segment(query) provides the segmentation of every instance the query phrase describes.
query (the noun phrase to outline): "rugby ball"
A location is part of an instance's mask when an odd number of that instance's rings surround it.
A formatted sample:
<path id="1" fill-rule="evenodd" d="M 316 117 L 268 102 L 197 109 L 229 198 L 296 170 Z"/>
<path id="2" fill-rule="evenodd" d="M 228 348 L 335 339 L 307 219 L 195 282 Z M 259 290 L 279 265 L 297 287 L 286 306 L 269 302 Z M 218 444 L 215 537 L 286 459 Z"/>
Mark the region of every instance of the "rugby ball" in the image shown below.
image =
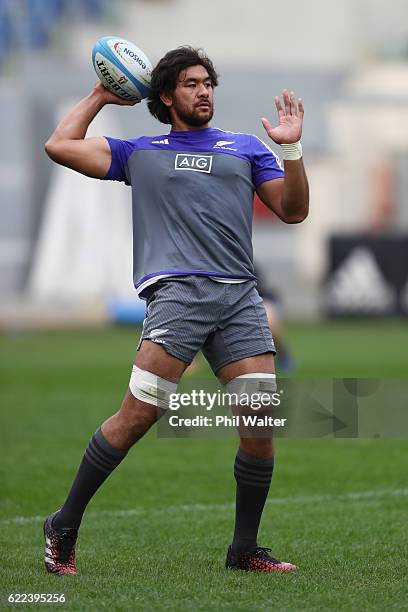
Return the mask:
<path id="1" fill-rule="evenodd" d="M 103 85 L 113 93 L 122 98 L 128 100 L 142 99 L 149 96 L 152 65 L 146 55 L 134 44 L 122 38 L 113 36 L 106 36 L 96 41 L 92 51 L 92 59 L 94 68 Z"/>

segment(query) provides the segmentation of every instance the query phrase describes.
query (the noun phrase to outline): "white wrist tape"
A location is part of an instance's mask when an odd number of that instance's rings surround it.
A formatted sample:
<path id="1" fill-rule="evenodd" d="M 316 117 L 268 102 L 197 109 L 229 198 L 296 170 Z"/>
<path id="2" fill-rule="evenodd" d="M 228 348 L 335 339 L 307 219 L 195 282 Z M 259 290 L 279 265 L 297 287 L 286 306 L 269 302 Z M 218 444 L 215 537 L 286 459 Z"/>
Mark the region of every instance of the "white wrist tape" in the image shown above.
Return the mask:
<path id="1" fill-rule="evenodd" d="M 300 141 L 288 144 L 282 144 L 280 145 L 283 151 L 283 160 L 299 160 L 302 156 L 302 146 Z"/>

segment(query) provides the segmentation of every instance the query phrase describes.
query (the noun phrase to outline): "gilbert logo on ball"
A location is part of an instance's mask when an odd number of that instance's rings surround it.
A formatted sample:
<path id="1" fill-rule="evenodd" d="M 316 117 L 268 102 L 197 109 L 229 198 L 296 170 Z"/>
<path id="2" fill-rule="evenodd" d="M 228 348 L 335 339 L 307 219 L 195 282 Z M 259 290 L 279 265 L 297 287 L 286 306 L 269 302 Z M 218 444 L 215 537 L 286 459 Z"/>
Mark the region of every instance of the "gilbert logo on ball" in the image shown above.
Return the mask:
<path id="1" fill-rule="evenodd" d="M 124 99 L 131 100 L 146 98 L 149 94 L 150 88 L 151 73 L 153 68 L 151 63 L 143 51 L 132 43 L 120 37 L 107 36 L 98 40 L 93 47 L 92 58 L 94 68 L 103 85 L 113 93 Z"/>

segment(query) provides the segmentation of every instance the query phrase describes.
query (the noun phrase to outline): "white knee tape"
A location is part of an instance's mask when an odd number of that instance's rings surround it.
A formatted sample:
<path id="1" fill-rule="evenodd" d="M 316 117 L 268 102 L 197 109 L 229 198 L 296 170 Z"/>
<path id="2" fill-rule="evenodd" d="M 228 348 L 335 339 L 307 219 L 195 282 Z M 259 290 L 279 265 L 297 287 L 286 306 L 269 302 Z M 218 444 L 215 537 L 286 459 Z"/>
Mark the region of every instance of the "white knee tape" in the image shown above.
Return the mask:
<path id="1" fill-rule="evenodd" d="M 171 394 L 177 392 L 177 383 L 164 379 L 150 372 L 141 369 L 134 365 L 130 379 L 129 386 L 131 392 L 133 396 L 142 401 L 153 405 L 165 410 L 169 408 Z"/>
<path id="2" fill-rule="evenodd" d="M 237 403 L 239 403 L 243 400 L 247 400 L 247 398 L 255 396 L 258 400 L 261 394 L 266 396 L 268 395 L 273 396 L 277 389 L 276 378 L 275 374 L 267 373 L 252 373 L 241 375 L 229 381 L 224 387 L 225 391 L 230 394 L 234 394 L 234 400 L 236 395 Z"/>

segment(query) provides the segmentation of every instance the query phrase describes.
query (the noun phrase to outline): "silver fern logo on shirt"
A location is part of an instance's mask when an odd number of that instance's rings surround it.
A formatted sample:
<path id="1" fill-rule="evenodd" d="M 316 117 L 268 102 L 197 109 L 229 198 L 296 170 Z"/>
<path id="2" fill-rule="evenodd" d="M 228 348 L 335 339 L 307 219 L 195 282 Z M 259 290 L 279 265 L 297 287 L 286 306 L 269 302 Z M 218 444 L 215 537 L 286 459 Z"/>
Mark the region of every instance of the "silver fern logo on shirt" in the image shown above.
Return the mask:
<path id="1" fill-rule="evenodd" d="M 235 143 L 235 141 L 220 140 L 212 147 L 215 149 L 219 149 L 226 150 L 237 151 L 237 149 L 226 145 L 236 144 Z"/>
<path id="2" fill-rule="evenodd" d="M 187 170 L 206 173 L 211 173 L 212 163 L 213 157 L 211 156 L 192 154 L 187 154 L 181 153 L 176 155 L 175 162 L 175 170 Z"/>

